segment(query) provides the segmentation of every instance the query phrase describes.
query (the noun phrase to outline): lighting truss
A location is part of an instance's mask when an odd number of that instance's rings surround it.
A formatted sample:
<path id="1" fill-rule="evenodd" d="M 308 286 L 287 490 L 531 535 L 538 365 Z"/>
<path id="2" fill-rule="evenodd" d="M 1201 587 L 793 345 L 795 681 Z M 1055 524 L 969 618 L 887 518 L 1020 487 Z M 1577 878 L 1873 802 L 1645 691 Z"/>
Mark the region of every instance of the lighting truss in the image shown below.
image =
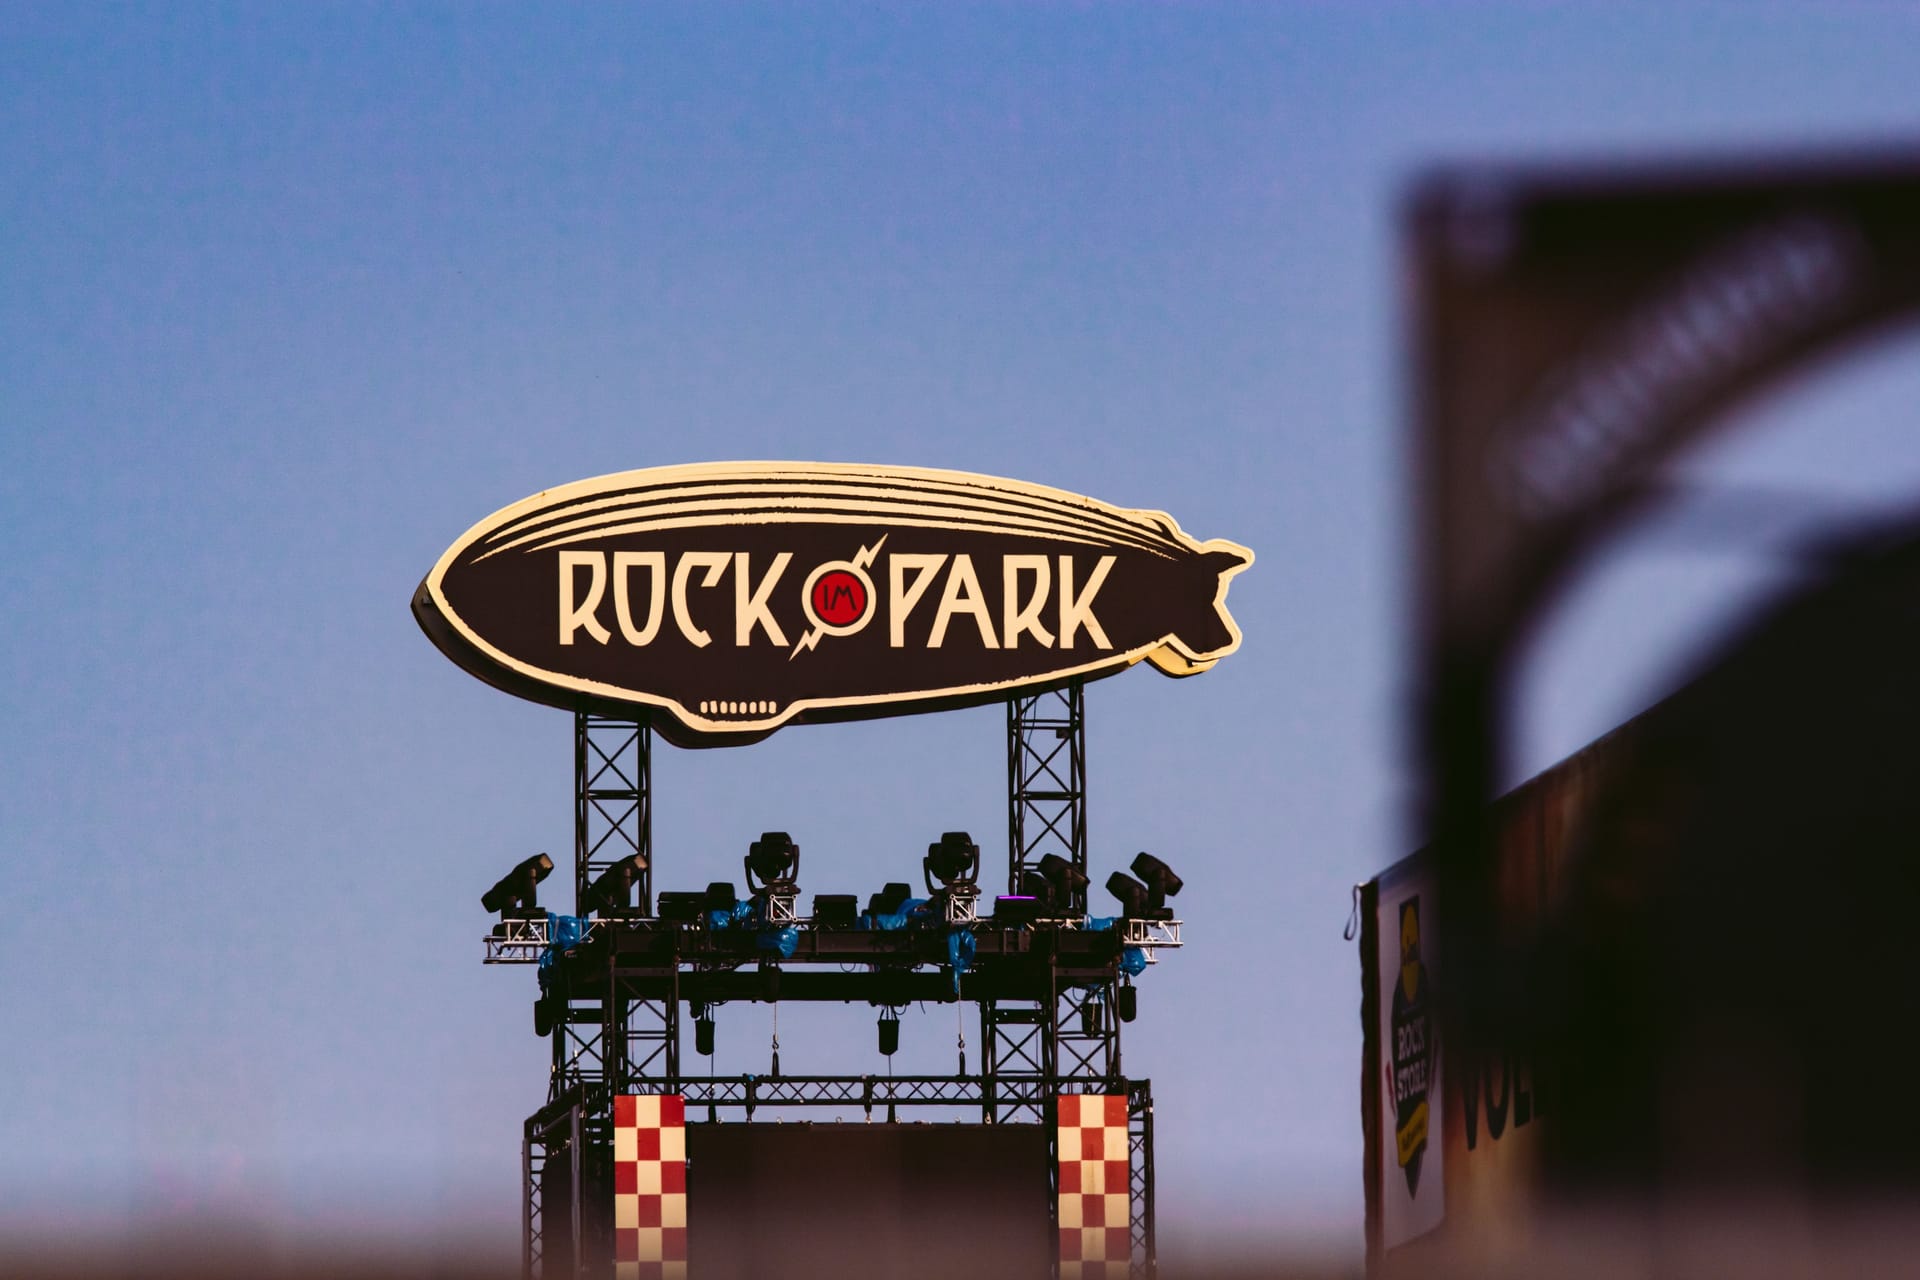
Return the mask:
<path id="1" fill-rule="evenodd" d="M 1043 856 L 1057 853 L 1083 875 L 1087 870 L 1084 697 L 1082 684 L 1076 681 L 1061 689 L 1008 700 L 1008 772 L 1010 808 L 1008 894 L 1019 894 L 1022 874 L 1036 869 Z M 1077 916 L 1086 914 L 1086 889 L 1076 888 L 1067 904 L 1056 904 L 1062 914 Z"/>
<path id="2" fill-rule="evenodd" d="M 651 823 L 650 775 L 652 734 L 646 722 L 577 712 L 575 716 L 575 796 L 576 912 L 584 915 L 588 888 L 599 874 L 629 855 L 640 854 L 634 896 L 642 915 L 652 914 Z"/>

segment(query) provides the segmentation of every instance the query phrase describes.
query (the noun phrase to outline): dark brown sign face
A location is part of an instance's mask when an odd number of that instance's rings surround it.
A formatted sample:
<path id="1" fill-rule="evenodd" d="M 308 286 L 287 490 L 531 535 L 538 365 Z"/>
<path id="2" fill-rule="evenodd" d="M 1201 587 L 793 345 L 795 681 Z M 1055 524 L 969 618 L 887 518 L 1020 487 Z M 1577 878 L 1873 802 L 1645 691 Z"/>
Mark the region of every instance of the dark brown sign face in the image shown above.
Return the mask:
<path id="1" fill-rule="evenodd" d="M 412 606 L 423 629 L 457 664 L 500 688 L 553 705 L 621 710 L 649 707 L 662 734 L 687 746 L 752 741 L 791 721 L 875 717 L 1004 698 L 1019 689 L 1111 674 L 1144 658 L 1170 675 L 1196 675 L 1239 647 L 1240 634 L 1224 605 L 1228 582 L 1254 558 L 1237 543 L 1194 541 L 1163 513 L 1121 509 L 1050 488 L 958 472 L 803 463 L 735 463 L 661 468 L 602 477 L 538 494 L 479 523 L 450 548 L 421 585 Z"/>

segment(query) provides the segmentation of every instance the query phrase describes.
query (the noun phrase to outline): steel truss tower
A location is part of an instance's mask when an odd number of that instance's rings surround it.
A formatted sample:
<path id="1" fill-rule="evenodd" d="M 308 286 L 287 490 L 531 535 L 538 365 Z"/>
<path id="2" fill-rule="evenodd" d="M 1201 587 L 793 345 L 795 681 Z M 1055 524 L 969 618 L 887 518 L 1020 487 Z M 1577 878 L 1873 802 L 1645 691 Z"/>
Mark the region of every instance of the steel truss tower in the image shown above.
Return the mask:
<path id="1" fill-rule="evenodd" d="M 948 974 L 898 969 L 934 963 L 927 937 L 808 930 L 783 979 L 777 965 L 745 970 L 739 941 L 655 918 L 651 833 L 651 730 L 644 720 L 578 712 L 575 716 L 575 912 L 587 917 L 587 889 L 599 874 L 629 855 L 640 855 L 632 910 L 587 921 L 571 948 L 542 921 L 497 929 L 487 951 L 491 962 L 542 963 L 536 1027 L 550 1029 L 552 1048 L 547 1103 L 526 1120 L 523 1132 L 523 1276 L 560 1280 L 611 1275 L 612 1098 L 623 1093 L 681 1093 L 689 1111 L 751 1119 L 758 1108 L 878 1106 L 891 1119 L 899 1108 L 976 1108 L 987 1123 L 1034 1123 L 1053 1133 L 1061 1094 L 1120 1094 L 1128 1099 L 1132 1276 L 1156 1275 L 1151 1086 L 1123 1075 L 1117 1002 L 1121 946 L 1179 946 L 1178 922 L 1097 933 L 1086 929 L 1087 889 L 1080 883 L 1052 919 L 1030 928 L 977 929 L 981 969 L 962 978 L 958 998 L 980 1005 L 981 1074 L 944 1077 L 831 1076 L 689 1077 L 680 1072 L 680 1007 L 734 1000 L 886 998 L 881 1002 L 955 999 Z M 1061 689 L 1008 701 L 1009 892 L 1051 852 L 1087 874 L 1084 692 L 1077 681 Z M 838 972 L 809 972 L 798 965 L 831 961 Z M 886 966 L 860 961 L 895 956 Z M 1059 1151 L 1048 1164 L 1058 1179 Z"/>

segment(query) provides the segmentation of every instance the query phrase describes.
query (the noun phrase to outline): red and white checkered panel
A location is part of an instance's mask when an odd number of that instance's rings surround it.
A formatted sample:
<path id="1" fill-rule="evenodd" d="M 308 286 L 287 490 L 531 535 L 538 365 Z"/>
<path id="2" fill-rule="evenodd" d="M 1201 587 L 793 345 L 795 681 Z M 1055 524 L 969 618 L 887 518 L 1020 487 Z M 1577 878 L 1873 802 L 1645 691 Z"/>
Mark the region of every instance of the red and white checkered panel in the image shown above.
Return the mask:
<path id="1" fill-rule="evenodd" d="M 1129 1159 L 1127 1101 L 1124 1095 L 1062 1095 L 1058 1100 L 1060 1280 L 1122 1280 L 1129 1275 L 1131 1248 Z"/>
<path id="2" fill-rule="evenodd" d="M 681 1095 L 627 1095 L 614 1098 L 614 1280 L 686 1280 L 687 1260 L 684 1100 Z"/>

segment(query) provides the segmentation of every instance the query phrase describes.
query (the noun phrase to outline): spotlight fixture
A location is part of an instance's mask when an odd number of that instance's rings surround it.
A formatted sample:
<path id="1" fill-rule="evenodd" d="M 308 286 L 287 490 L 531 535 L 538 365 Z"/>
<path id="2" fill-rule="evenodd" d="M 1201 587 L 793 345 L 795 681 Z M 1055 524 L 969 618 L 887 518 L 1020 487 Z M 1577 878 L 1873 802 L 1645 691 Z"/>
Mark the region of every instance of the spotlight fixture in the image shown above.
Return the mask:
<path id="1" fill-rule="evenodd" d="M 585 902 L 586 910 L 599 912 L 604 916 L 622 916 L 632 913 L 632 891 L 647 863 L 643 855 L 637 852 L 620 859 L 602 871 L 588 887 Z"/>
<path id="2" fill-rule="evenodd" d="M 1028 895 L 1004 895 L 996 898 L 992 919 L 998 925 L 1009 927 L 1033 924 L 1039 918 L 1041 905 L 1035 897 Z"/>
<path id="3" fill-rule="evenodd" d="M 731 912 L 739 903 L 735 886 L 730 882 L 710 882 L 703 896 L 706 910 Z"/>
<path id="4" fill-rule="evenodd" d="M 813 924 L 817 928 L 852 929 L 855 925 L 858 913 L 857 896 L 849 894 L 815 894 L 813 901 Z"/>
<path id="5" fill-rule="evenodd" d="M 1121 904 L 1123 917 L 1129 919 L 1150 919 L 1152 893 L 1146 885 L 1123 872 L 1116 871 L 1109 876 L 1105 887 Z"/>
<path id="6" fill-rule="evenodd" d="M 800 849 L 786 832 L 767 832 L 751 844 L 743 860 L 749 894 L 768 890 L 792 892 L 796 883 Z"/>
<path id="7" fill-rule="evenodd" d="M 1130 869 L 1148 888 L 1152 895 L 1150 905 L 1156 912 L 1165 907 L 1166 899 L 1178 895 L 1184 883 L 1165 862 L 1142 850 L 1134 859 Z"/>
<path id="8" fill-rule="evenodd" d="M 930 844 L 923 862 L 923 873 L 929 894 L 936 892 L 934 882 L 938 880 L 943 888 L 973 888 L 977 883 L 980 855 L 979 847 L 966 832 L 945 832 L 938 841 Z"/>
<path id="9" fill-rule="evenodd" d="M 707 894 L 700 892 L 679 892 L 669 891 L 658 894 L 658 911 L 661 920 L 688 923 L 697 922 L 705 905 Z"/>
<path id="10" fill-rule="evenodd" d="M 977 918 L 979 849 L 967 832 L 945 832 L 939 840 L 930 844 L 923 860 L 923 875 L 933 909 L 951 926 L 971 925 Z M 940 885 L 936 890 L 934 882 L 940 880 Z"/>
<path id="11" fill-rule="evenodd" d="M 1022 873 L 1019 883 L 1019 897 L 1031 900 L 1034 904 L 1037 912 L 1043 913 L 1052 907 L 1054 891 L 1052 884 L 1046 877 L 1036 870 L 1029 870 Z"/>
<path id="12" fill-rule="evenodd" d="M 1037 868 L 1052 888 L 1052 906 L 1060 913 L 1070 912 L 1084 902 L 1084 894 L 1089 882 L 1087 875 L 1064 857 L 1050 853 L 1041 858 Z"/>
<path id="13" fill-rule="evenodd" d="M 536 886 L 550 874 L 554 864 L 546 853 L 539 853 L 521 862 L 493 885 L 482 897 L 481 903 L 486 912 L 502 914 L 503 919 L 512 908 L 524 914 L 533 912 L 537 904 Z"/>
<path id="14" fill-rule="evenodd" d="M 911 887 L 903 882 L 888 882 L 879 893 L 874 894 L 869 898 L 867 910 L 869 915 L 894 915 L 900 913 L 911 894 Z"/>

